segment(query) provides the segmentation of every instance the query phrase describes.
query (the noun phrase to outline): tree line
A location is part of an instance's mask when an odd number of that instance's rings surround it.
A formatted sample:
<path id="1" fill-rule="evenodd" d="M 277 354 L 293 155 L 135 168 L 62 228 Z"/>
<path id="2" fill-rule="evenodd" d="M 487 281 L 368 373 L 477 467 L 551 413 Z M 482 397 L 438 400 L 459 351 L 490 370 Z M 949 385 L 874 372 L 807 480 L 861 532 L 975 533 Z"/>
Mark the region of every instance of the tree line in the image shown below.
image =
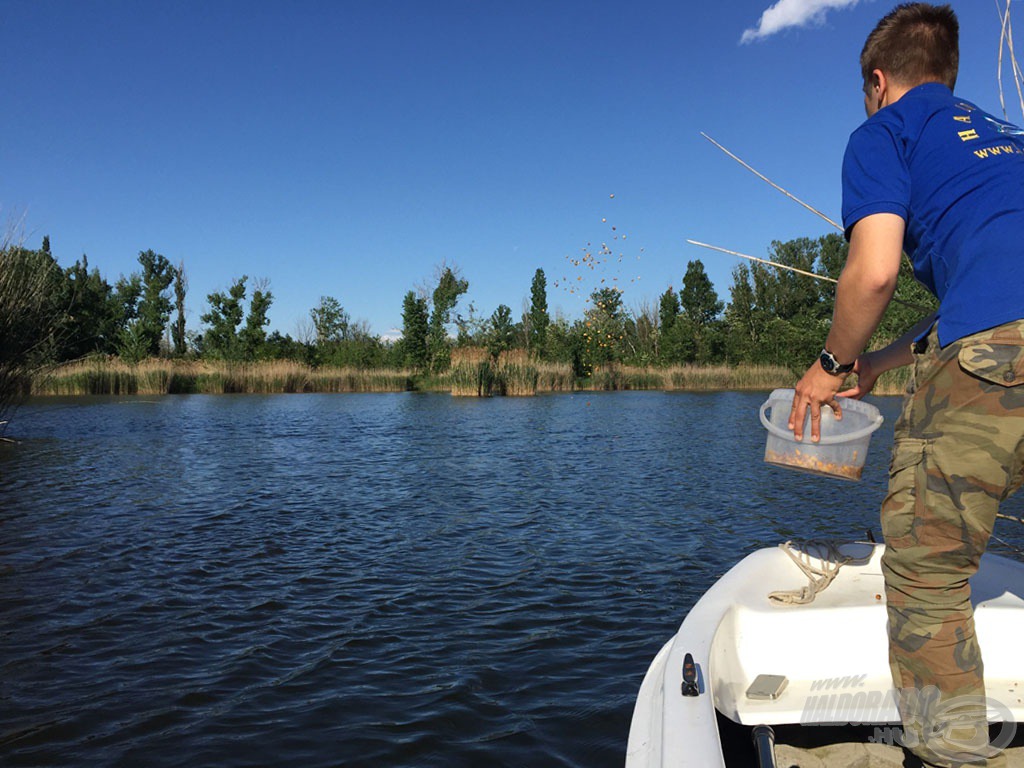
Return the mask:
<path id="1" fill-rule="evenodd" d="M 602 286 L 591 293 L 582 317 L 574 319 L 549 313 L 546 273 L 537 268 L 521 315 L 502 303 L 489 314 L 481 314 L 471 301 L 460 311 L 470 285 L 457 268 L 441 265 L 430 287 L 409 290 L 402 299 L 402 337 L 394 342 L 373 333 L 365 322 L 353 321 L 339 299 L 324 295 L 310 311 L 306 330 L 296 336 L 267 331 L 274 298 L 267 281 L 238 277 L 228 289 L 207 294 L 200 329 L 187 330 L 185 304 L 189 286 L 185 266 L 149 249 L 138 254 L 138 270 L 111 283 L 83 256 L 68 268 L 60 268 L 45 237 L 36 251 L 7 244 L 1 250 L 3 272 L 0 281 L 0 363 L 17 378 L 15 360 L 58 363 L 97 354 L 115 355 L 130 363 L 154 356 L 203 358 L 247 362 L 288 359 L 314 366 L 330 365 L 363 368 L 404 368 L 439 374 L 449 367 L 453 348 L 484 347 L 494 356 L 520 348 L 538 360 L 571 364 L 576 376 L 587 376 L 600 365 L 663 366 L 685 364 L 773 364 L 799 371 L 816 356 L 829 328 L 835 285 L 806 275 L 758 263 L 735 266 L 727 303 L 719 297 L 700 260 L 689 261 L 678 288 L 668 287 L 655 301 L 627 307 L 622 289 Z M 780 265 L 836 279 L 845 260 L 847 245 L 838 234 L 771 243 L 769 259 Z M 893 339 L 934 304 L 905 263 L 897 294 L 906 303 L 892 305 L 878 332 L 880 339 Z M 33 312 L 24 307 L 25 295 L 36 295 Z"/>

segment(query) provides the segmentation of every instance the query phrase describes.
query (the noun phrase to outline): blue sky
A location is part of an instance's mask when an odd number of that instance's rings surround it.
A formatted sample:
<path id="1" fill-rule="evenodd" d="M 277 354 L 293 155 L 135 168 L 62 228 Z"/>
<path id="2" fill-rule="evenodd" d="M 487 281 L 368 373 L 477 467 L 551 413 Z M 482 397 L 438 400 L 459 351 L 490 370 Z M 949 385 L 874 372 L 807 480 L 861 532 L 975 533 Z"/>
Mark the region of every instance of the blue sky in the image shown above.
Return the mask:
<path id="1" fill-rule="evenodd" d="M 619 285 L 631 308 L 680 283 L 688 260 L 701 258 L 725 301 L 737 259 L 688 246 L 688 237 L 764 257 L 772 241 L 825 234 L 830 227 L 749 174 L 699 136 L 706 132 L 794 193 L 838 219 L 840 212 L 839 172 L 847 135 L 864 119 L 857 58 L 866 34 L 895 3 L 870 0 L 784 0 L 777 12 L 809 5 L 831 6 L 811 22 L 740 44 L 771 4 L 770 0 L 611 2 L 601 0 L 498 3 L 455 0 L 231 1 L 1 0 L 0 220 L 15 224 L 31 248 L 49 234 L 56 258 L 66 267 L 83 254 L 111 281 L 136 269 L 138 252 L 150 248 L 187 267 L 189 327 L 197 331 L 209 292 L 226 289 L 241 274 L 270 281 L 272 327 L 294 335 L 322 294 L 336 297 L 353 317 L 385 336 L 401 324 L 401 299 L 408 290 L 430 285 L 439 264 L 456 265 L 471 286 L 460 307 L 488 315 L 503 302 L 519 317 L 536 268 L 546 270 L 550 309 L 580 317 L 586 295 L 602 285 Z M 962 26 L 960 94 L 998 112 L 997 60 L 1000 26 L 994 1 L 954 1 Z M 604 242 L 613 256 L 592 268 L 572 263 Z"/>

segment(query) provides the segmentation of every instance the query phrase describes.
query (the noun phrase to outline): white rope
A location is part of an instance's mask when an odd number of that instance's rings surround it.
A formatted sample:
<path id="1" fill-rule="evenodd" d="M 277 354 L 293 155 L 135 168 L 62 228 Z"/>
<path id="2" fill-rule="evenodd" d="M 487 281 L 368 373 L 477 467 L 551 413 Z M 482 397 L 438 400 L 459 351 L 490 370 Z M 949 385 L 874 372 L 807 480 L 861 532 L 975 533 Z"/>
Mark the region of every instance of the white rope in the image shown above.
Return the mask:
<path id="1" fill-rule="evenodd" d="M 774 605 L 799 605 L 811 603 L 816 597 L 830 585 L 843 565 L 853 560 L 850 556 L 843 555 L 839 550 L 838 545 L 832 541 L 813 539 L 796 543 L 789 541 L 779 545 L 807 577 L 809 581 L 807 586 L 792 590 L 783 590 L 771 592 L 767 597 Z M 812 549 L 824 553 L 816 555 L 811 554 Z M 813 561 L 821 561 L 819 566 Z"/>

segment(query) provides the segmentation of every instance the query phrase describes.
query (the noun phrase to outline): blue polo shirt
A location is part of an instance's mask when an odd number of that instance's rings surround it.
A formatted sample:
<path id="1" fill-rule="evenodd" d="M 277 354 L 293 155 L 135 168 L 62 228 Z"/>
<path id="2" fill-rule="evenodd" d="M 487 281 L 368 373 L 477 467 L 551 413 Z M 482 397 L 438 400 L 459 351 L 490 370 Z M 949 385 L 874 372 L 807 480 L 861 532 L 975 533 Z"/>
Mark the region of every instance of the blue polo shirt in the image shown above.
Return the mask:
<path id="1" fill-rule="evenodd" d="M 843 162 L 843 218 L 847 239 L 858 220 L 876 213 L 895 213 L 907 221 L 904 249 L 913 261 L 915 275 L 939 300 L 939 341 L 942 347 L 964 336 L 1024 317 L 1024 131 L 990 116 L 973 104 L 957 98 L 944 84 L 928 83 L 915 88 L 865 121 L 851 136 Z"/>

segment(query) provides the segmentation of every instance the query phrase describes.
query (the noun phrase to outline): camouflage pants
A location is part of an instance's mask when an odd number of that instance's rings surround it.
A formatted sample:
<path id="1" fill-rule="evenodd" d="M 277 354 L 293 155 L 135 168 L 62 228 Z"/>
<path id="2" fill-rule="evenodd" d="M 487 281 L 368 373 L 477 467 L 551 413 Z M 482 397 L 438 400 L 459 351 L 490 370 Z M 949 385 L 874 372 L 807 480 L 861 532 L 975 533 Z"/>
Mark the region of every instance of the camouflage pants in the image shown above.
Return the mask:
<path id="1" fill-rule="evenodd" d="M 892 676 L 899 695 L 905 745 L 929 765 L 943 767 L 964 765 L 1003 766 L 1006 758 L 988 746 L 982 657 L 975 634 L 968 578 L 976 572 L 992 531 L 999 503 L 1018 488 L 1024 476 L 1024 326 L 1023 320 L 965 338 L 940 350 L 934 328 L 923 351 L 915 355 L 914 377 L 896 427 L 888 493 L 881 512 L 886 548 L 882 563 L 886 587 Z"/>

